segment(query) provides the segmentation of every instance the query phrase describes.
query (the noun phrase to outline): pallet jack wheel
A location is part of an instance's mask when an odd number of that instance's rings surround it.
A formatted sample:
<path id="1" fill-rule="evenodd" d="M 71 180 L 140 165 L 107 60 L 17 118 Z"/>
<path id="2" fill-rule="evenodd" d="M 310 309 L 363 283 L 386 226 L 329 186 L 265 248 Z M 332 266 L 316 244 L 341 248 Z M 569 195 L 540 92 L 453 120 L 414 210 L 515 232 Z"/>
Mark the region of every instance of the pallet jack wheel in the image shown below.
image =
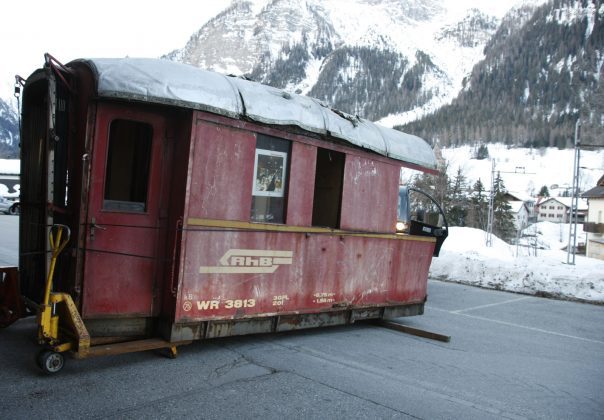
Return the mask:
<path id="1" fill-rule="evenodd" d="M 64 366 L 65 362 L 63 354 L 48 350 L 42 349 L 38 354 L 36 358 L 37 363 L 44 373 L 49 374 L 53 374 L 59 372 Z"/>

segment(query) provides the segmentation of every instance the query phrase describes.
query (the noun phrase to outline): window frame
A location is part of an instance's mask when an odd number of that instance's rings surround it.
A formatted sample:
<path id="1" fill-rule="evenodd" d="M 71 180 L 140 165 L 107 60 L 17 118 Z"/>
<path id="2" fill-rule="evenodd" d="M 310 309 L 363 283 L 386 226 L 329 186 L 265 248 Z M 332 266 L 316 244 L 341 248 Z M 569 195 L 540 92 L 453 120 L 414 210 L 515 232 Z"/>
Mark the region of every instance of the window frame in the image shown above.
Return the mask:
<path id="1" fill-rule="evenodd" d="M 101 211 L 112 212 L 142 214 L 148 214 L 149 197 L 153 154 L 153 140 L 154 134 L 153 125 L 148 122 L 125 118 L 114 118 L 109 122 L 108 133 L 102 194 Z M 122 153 L 129 152 L 133 155 L 137 155 L 142 145 L 145 156 L 137 160 L 132 160 L 133 168 L 141 165 L 145 174 L 136 174 L 132 168 L 128 178 L 130 199 L 114 199 L 116 193 L 114 189 L 116 173 L 113 169 L 113 165 L 119 165 L 119 161 L 115 161 L 116 151 Z M 124 147 L 124 139 L 129 140 L 123 133 L 114 135 L 114 123 L 122 123 L 131 124 L 130 130 L 136 127 L 139 135 L 130 146 L 131 151 Z M 145 196 L 143 201 L 132 199 L 137 195 Z M 116 141 L 122 142 L 117 147 L 113 147 Z M 136 183 L 138 187 L 132 185 Z M 124 158 L 124 155 L 118 157 Z"/>
<path id="2" fill-rule="evenodd" d="M 252 178 L 251 192 L 250 223 L 287 224 L 287 209 L 293 144 L 292 140 L 264 134 L 257 133 Z M 268 166 L 273 172 L 272 182 L 279 182 L 281 186 L 279 191 L 258 188 L 260 184 L 265 184 L 269 175 L 259 173 Z M 261 211 L 263 207 L 265 211 Z"/>

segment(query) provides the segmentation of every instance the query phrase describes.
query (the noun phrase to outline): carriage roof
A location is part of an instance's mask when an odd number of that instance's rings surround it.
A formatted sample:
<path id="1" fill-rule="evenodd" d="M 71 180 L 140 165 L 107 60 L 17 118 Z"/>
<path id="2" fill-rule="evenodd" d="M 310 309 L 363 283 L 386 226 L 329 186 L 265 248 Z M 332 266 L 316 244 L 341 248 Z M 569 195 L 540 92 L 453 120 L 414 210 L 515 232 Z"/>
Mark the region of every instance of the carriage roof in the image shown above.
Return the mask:
<path id="1" fill-rule="evenodd" d="M 133 58 L 116 59 L 94 59 L 76 60 L 89 66 L 95 73 L 98 96 L 173 105 L 210 112 L 238 119 L 243 118 L 272 125 L 297 126 L 309 132 L 330 136 L 361 148 L 368 149 L 381 155 L 430 170 L 436 170 L 436 161 L 431 147 L 421 138 L 376 124 L 364 119 L 333 110 L 317 99 L 287 92 L 283 90 L 247 80 L 200 69 L 193 66 L 161 59 Z"/>

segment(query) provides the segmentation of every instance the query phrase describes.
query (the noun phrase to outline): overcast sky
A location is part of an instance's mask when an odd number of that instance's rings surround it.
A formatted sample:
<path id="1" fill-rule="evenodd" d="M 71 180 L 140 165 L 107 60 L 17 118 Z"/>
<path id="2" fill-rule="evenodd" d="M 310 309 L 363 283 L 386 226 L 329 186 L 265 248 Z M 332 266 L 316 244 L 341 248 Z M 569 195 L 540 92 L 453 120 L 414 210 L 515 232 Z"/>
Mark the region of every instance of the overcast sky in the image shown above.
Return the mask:
<path id="1" fill-rule="evenodd" d="M 4 99 L 12 99 L 15 73 L 26 78 L 36 69 L 42 66 L 44 53 L 48 52 L 64 64 L 76 58 L 97 57 L 156 57 L 184 46 L 191 35 L 207 21 L 229 5 L 232 0 L 105 0 L 98 2 L 70 0 L 27 0 L 13 1 L 1 0 L 0 6 L 0 96 Z"/>

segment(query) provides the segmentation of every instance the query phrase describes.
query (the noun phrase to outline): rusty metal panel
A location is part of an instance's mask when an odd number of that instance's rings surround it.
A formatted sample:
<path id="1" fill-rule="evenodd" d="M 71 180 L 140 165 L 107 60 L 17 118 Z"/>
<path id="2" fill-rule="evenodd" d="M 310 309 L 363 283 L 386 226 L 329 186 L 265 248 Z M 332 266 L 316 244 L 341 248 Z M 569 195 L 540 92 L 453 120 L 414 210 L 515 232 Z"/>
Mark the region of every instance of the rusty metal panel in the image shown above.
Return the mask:
<path id="1" fill-rule="evenodd" d="M 396 220 L 398 182 L 400 169 L 398 166 L 384 163 L 362 157 L 348 154 L 346 158 L 342 199 L 342 205 L 340 227 L 346 230 L 357 230 L 375 232 L 394 232 Z"/>
<path id="2" fill-rule="evenodd" d="M 409 297 L 423 296 L 422 303 L 425 299 L 427 286 L 428 273 L 434 247 L 434 243 L 429 244 L 432 246 L 423 246 L 418 243 L 404 247 L 404 258 L 401 259 L 398 264 L 393 264 L 392 268 L 392 274 L 394 278 L 405 278 L 407 282 L 391 282 L 389 292 L 393 296 Z"/>
<path id="3" fill-rule="evenodd" d="M 155 274 L 155 261 L 152 257 L 124 255 L 119 255 L 114 250 L 119 243 L 102 242 L 115 246 L 104 246 L 102 252 L 96 252 L 89 248 L 87 252 L 87 261 L 94 259 L 94 274 L 90 271 L 86 275 L 83 291 L 83 316 L 87 318 L 102 315 L 128 314 L 133 315 L 149 315 L 151 311 L 151 303 L 153 299 L 153 289 Z M 140 235 L 128 242 L 131 249 L 136 249 L 135 253 L 140 255 L 140 250 L 133 246 L 138 243 L 154 250 L 155 235 Z M 148 238 L 146 243 L 140 238 Z M 128 229 L 121 229 L 122 233 Z"/>
<path id="4" fill-rule="evenodd" d="M 198 340 L 204 338 L 207 325 L 207 322 L 195 322 L 197 323 L 183 324 L 169 324 L 169 332 L 165 333 L 165 337 L 170 339 L 170 341 Z M 161 321 L 164 322 L 168 321 Z"/>
<path id="5" fill-rule="evenodd" d="M 86 328 L 91 336 L 96 337 L 132 336 L 143 336 L 149 334 L 153 329 L 153 319 L 145 317 L 138 318 L 132 317 L 124 317 L 122 318 L 108 318 L 90 319 L 86 320 Z"/>
<path id="6" fill-rule="evenodd" d="M 365 308 L 353 310 L 350 317 L 350 322 L 353 323 L 358 320 L 364 320 L 382 318 L 383 308 L 379 307 L 374 307 L 372 308 Z"/>
<path id="7" fill-rule="evenodd" d="M 383 319 L 391 319 L 403 317 L 422 315 L 424 312 L 424 307 L 423 303 L 421 304 L 412 305 L 404 306 L 397 306 L 385 308 L 383 314 Z"/>
<path id="8" fill-rule="evenodd" d="M 338 311 L 336 312 L 327 312 L 312 314 L 280 316 L 276 327 L 276 331 L 280 332 L 289 331 L 310 328 L 343 325 L 349 323 L 349 311 Z"/>
<path id="9" fill-rule="evenodd" d="M 286 221 L 288 225 L 303 226 L 312 226 L 313 201 L 315 176 L 315 166 L 317 149 L 318 148 L 293 141 L 292 148 L 292 154 L 290 168 L 288 199 Z"/>
<path id="10" fill-rule="evenodd" d="M 159 313 L 154 296 L 163 278 L 163 259 L 158 256 L 161 247 L 160 236 L 161 227 L 160 210 L 163 206 L 161 195 L 162 184 L 168 180 L 162 177 L 163 172 L 170 163 L 162 160 L 166 151 L 165 134 L 170 122 L 165 114 L 141 107 L 137 108 L 114 104 L 99 104 L 96 121 L 94 145 L 91 157 L 91 181 L 86 226 L 82 312 L 83 318 L 130 315 L 151 316 Z M 152 129 L 152 143 L 150 152 L 145 209 L 141 211 L 126 209 L 109 208 L 105 206 L 105 196 L 106 170 L 108 163 L 110 128 L 115 120 L 127 120 L 150 125 Z"/>
<path id="11" fill-rule="evenodd" d="M 182 237 L 178 286 L 172 337 L 218 337 L 251 332 L 276 331 L 282 319 L 284 329 L 298 328 L 297 322 L 308 326 L 333 325 L 351 322 L 353 315 L 359 319 L 383 315 L 383 307 L 423 304 L 426 296 L 427 277 L 434 244 L 434 239 L 391 234 L 396 216 L 399 166 L 366 157 L 346 154 L 347 166 L 344 182 L 344 230 L 311 227 L 317 146 L 293 140 L 291 154 L 286 225 L 250 223 L 251 193 L 255 147 L 255 136 L 252 131 L 197 120 L 189 170 L 188 192 Z M 367 209 L 372 211 L 368 221 Z"/>
<path id="12" fill-rule="evenodd" d="M 236 335 L 243 335 L 261 333 L 269 333 L 274 331 L 274 318 L 257 318 L 252 319 L 233 321 L 224 321 L 210 322 L 207 329 L 206 338 L 213 338 L 226 337 Z"/>
<path id="13" fill-rule="evenodd" d="M 418 303 L 425 301 L 427 278 L 434 242 L 423 238 L 399 239 L 395 236 L 331 234 L 280 231 L 264 232 L 249 230 L 197 230 L 195 226 L 185 226 L 186 236 L 183 276 L 176 306 L 176 322 L 189 322 L 199 320 L 244 318 L 261 315 L 329 311 L 370 306 Z"/>
<path id="14" fill-rule="evenodd" d="M 195 217 L 234 220 L 249 220 L 251 208 L 251 192 L 256 141 L 254 133 L 233 128 L 206 123 L 199 120 L 194 133 L 194 150 L 192 158 L 192 171 L 189 190 L 190 198 L 189 217 Z"/>

